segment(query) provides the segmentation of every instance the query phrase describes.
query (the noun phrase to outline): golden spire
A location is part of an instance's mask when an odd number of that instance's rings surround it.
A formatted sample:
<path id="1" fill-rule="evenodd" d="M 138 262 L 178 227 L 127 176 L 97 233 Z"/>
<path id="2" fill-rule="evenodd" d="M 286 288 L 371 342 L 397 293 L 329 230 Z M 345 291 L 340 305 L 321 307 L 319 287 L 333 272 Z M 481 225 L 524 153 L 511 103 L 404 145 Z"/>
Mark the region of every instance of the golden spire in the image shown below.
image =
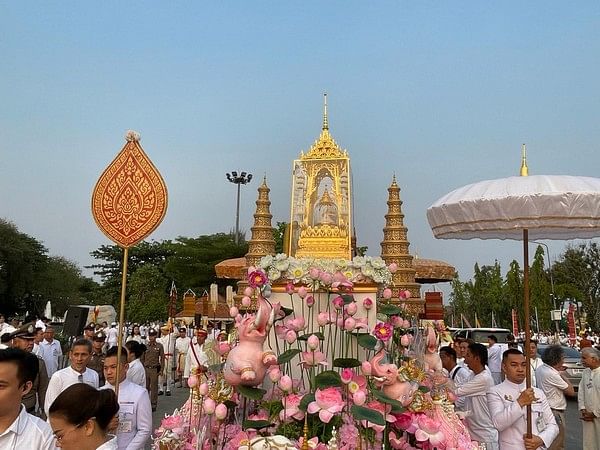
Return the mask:
<path id="1" fill-rule="evenodd" d="M 322 130 L 328 130 L 329 128 L 328 124 L 327 105 L 327 93 L 324 93 L 324 106 L 323 121 Z"/>
<path id="2" fill-rule="evenodd" d="M 526 144 L 522 144 L 522 154 L 521 161 L 520 176 L 528 176 L 528 168 L 526 158 Z"/>
<path id="3" fill-rule="evenodd" d="M 254 215 L 254 224 L 251 228 L 251 238 L 249 242 L 248 251 L 246 255 L 246 262 L 248 266 L 255 266 L 263 256 L 275 254 L 275 244 L 271 219 L 270 207 L 271 203 L 269 197 L 270 188 L 267 185 L 265 174 L 262 184 L 258 187 L 258 198 L 256 201 L 256 211 Z"/>

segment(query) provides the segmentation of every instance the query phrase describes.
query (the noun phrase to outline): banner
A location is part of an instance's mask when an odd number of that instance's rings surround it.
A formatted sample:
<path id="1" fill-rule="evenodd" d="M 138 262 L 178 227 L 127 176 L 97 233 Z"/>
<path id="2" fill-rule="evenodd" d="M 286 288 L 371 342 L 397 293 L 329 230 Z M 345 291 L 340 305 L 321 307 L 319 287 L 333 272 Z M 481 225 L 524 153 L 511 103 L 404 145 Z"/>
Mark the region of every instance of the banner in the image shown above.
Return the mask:
<path id="1" fill-rule="evenodd" d="M 515 309 L 512 309 L 512 330 L 513 336 L 518 337 L 519 333 L 518 318 L 517 313 Z"/>
<path id="2" fill-rule="evenodd" d="M 567 315 L 568 335 L 571 345 L 575 345 L 576 341 L 576 336 L 575 313 L 575 307 L 573 303 L 570 303 Z"/>

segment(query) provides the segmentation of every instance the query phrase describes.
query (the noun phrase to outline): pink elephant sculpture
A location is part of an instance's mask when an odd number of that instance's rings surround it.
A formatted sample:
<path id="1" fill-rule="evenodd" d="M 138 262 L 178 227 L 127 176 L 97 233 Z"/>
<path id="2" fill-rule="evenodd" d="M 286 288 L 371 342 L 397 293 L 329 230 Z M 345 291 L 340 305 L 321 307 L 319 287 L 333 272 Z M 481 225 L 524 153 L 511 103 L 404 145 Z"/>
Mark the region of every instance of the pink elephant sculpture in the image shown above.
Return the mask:
<path id="1" fill-rule="evenodd" d="M 423 358 L 425 365 L 425 369 L 436 372 L 442 371 L 442 363 L 438 351 L 438 340 L 437 335 L 435 329 L 431 325 L 427 325 L 425 329 L 425 333 L 426 347 L 425 354 Z"/>
<path id="2" fill-rule="evenodd" d="M 249 386 L 257 386 L 261 384 L 270 365 L 277 364 L 277 358 L 272 351 L 264 351 L 264 344 L 274 320 L 279 305 L 272 307 L 261 295 L 258 299 L 259 306 L 256 314 L 248 314 L 237 324 L 239 343 L 229 351 L 223 370 L 225 380 L 232 386 L 244 385 Z"/>
<path id="3" fill-rule="evenodd" d="M 398 401 L 404 406 L 408 406 L 412 401 L 414 395 L 419 386 L 415 383 L 405 381 L 399 378 L 398 367 L 394 364 L 381 364 L 381 360 L 385 357 L 385 352 L 382 348 L 370 361 L 371 367 L 371 372 L 376 378 L 378 385 L 386 396 L 390 398 Z"/>

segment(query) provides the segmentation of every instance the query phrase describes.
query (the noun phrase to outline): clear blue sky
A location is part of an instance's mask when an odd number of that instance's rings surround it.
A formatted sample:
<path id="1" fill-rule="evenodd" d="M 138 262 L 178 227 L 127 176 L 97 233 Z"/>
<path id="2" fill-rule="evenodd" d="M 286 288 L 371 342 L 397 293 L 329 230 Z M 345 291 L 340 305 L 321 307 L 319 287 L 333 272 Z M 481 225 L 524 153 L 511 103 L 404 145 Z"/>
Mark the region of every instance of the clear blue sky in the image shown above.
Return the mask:
<path id="1" fill-rule="evenodd" d="M 347 1 L 106 2 L 0 1 L 0 216 L 13 221 L 21 230 L 42 240 L 53 254 L 65 255 L 82 265 L 92 263 L 88 253 L 107 241 L 92 221 L 89 204 L 92 189 L 101 172 L 122 147 L 125 130 L 134 129 L 142 134 L 142 145 L 162 173 L 169 188 L 170 202 L 166 219 L 151 238 L 162 239 L 227 231 L 234 227 L 235 187 L 226 181 L 225 173 L 234 169 L 252 172 L 257 180 L 243 188 L 241 226 L 250 229 L 258 181 L 267 173 L 275 222 L 289 219 L 291 161 L 310 146 L 320 131 L 323 91 L 329 94 L 330 131 L 343 148 L 349 151 L 353 168 L 358 244 L 369 246 L 369 254 L 379 254 L 389 182 L 395 172 L 400 183 L 412 251 L 422 257 L 443 259 L 455 265 L 463 277 L 471 275 L 474 262 L 491 263 L 498 258 L 506 271 L 510 259 L 521 258 L 521 243 L 506 241 L 436 241 L 424 217 L 427 207 L 447 192 L 470 182 L 518 174 L 521 142 L 528 143 L 530 173 L 598 176 L 600 165 L 600 3 L 552 1 L 506 2 Z M 563 249 L 565 242 L 550 245 L 553 258 Z"/>

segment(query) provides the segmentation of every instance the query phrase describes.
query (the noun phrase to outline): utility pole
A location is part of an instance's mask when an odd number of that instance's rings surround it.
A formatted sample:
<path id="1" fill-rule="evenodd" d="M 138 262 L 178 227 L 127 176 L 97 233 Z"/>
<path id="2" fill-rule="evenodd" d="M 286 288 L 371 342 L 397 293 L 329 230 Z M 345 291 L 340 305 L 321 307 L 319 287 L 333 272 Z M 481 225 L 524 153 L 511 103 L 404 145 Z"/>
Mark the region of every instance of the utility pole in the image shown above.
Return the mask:
<path id="1" fill-rule="evenodd" d="M 239 176 L 237 171 L 233 171 L 230 173 L 226 173 L 226 177 L 228 181 L 237 185 L 236 217 L 235 236 L 234 235 L 235 245 L 239 244 L 239 218 L 240 196 L 240 186 L 247 184 L 252 180 L 252 174 L 244 172 L 240 172 Z"/>

